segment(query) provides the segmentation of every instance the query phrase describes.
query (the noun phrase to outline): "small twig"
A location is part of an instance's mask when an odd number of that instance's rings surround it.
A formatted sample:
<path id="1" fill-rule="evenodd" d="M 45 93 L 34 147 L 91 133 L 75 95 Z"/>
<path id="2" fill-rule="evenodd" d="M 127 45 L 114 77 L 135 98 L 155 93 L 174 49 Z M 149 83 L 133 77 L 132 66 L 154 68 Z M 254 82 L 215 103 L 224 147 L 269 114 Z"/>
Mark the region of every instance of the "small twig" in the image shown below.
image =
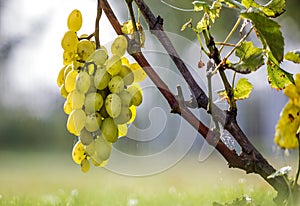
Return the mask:
<path id="1" fill-rule="evenodd" d="M 228 43 L 220 42 L 215 42 L 216 45 L 220 45 L 224 46 L 235 47 L 235 44 Z"/>
<path id="2" fill-rule="evenodd" d="M 297 136 L 298 146 L 298 165 L 297 172 L 295 178 L 295 180 L 293 184 L 293 189 L 297 189 L 296 188 L 298 181 L 300 173 L 300 140 L 299 133 L 297 133 L 296 138 Z"/>
<path id="3" fill-rule="evenodd" d="M 99 29 L 99 22 L 101 18 L 102 14 L 101 0 L 98 0 L 97 3 L 97 13 L 95 25 L 95 31 L 94 35 L 95 33 L 96 49 L 98 49 L 100 48 L 100 44 Z"/>
<path id="4" fill-rule="evenodd" d="M 93 34 L 88 35 L 90 36 L 78 38 L 79 41 L 85 39 L 89 40 L 96 35 L 94 34 L 96 33 L 91 33 Z"/>

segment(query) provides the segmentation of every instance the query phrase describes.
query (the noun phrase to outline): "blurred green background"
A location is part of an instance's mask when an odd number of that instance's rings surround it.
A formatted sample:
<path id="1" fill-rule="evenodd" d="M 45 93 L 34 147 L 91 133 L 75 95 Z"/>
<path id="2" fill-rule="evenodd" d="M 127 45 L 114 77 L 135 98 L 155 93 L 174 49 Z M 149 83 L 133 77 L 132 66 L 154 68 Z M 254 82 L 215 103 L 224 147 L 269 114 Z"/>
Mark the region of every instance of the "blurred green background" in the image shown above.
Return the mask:
<path id="1" fill-rule="evenodd" d="M 269 191 L 269 197 L 273 196 L 272 189 L 256 176 L 246 175 L 242 172 L 226 168 L 226 163 L 216 152 L 204 162 L 199 163 L 198 158 L 199 152 L 203 147 L 203 139 L 198 135 L 189 153 L 174 167 L 159 175 L 142 178 L 137 178 L 122 176 L 103 169 L 93 168 L 89 174 L 81 174 L 80 168 L 71 161 L 71 152 L 72 146 L 76 139 L 66 131 L 66 123 L 67 117 L 63 112 L 63 100 L 56 85 L 56 76 L 62 65 L 62 50 L 60 46 L 60 39 L 67 28 L 66 21 L 69 12 L 75 8 L 81 9 L 84 20 L 82 31 L 92 33 L 95 15 L 96 5 L 95 0 L 55 0 L 49 1 L 27 0 L 14 0 L 8 1 L 0 0 L 0 142 L 0 205 L 9 205 L 5 198 L 14 196 L 17 206 L 19 197 L 23 198 L 35 196 L 42 196 L 40 205 L 85 205 L 73 197 L 81 193 L 88 194 L 91 188 L 93 192 L 88 199 L 104 198 L 109 192 L 116 191 L 109 199 L 120 198 L 118 203 L 104 201 L 103 205 L 135 205 L 135 198 L 149 193 L 148 199 L 144 197 L 144 202 L 150 202 L 157 197 L 158 192 L 171 199 L 169 206 L 179 202 L 183 205 L 193 205 L 185 202 L 188 198 L 195 199 L 207 188 L 217 192 L 223 189 L 213 190 L 218 185 L 240 185 L 237 189 L 227 195 L 225 193 L 218 200 L 233 200 L 235 193 L 237 197 L 245 193 L 253 194 L 255 185 Z M 251 139 L 277 167 L 287 164 L 294 164 L 291 157 L 283 156 L 283 152 L 278 150 L 273 143 L 274 129 L 282 107 L 288 101 L 281 92 L 272 90 L 267 83 L 266 72 L 263 67 L 259 72 L 247 76 L 254 85 L 254 90 L 249 99 L 239 103 L 239 121 Z M 177 40 L 174 36 L 174 42 L 178 41 L 179 53 L 184 56 L 194 57 L 194 62 L 187 62 L 195 68 L 200 55 L 198 51 L 193 51 L 186 45 L 180 44 L 189 41 L 197 45 L 195 37 L 191 31 L 180 32 L 181 25 L 192 17 L 196 20 L 200 18 L 200 14 L 191 12 L 177 10 L 163 3 L 159 0 L 145 0 L 153 10 L 155 14 L 161 15 L 164 19 L 165 30 L 179 35 L 186 40 Z M 286 13 L 279 19 L 285 39 L 285 50 L 300 49 L 300 15 L 298 11 L 300 4 L 299 0 L 288 0 Z M 129 139 L 121 141 L 117 146 L 126 148 L 129 153 L 133 150 L 138 154 L 159 150 L 161 145 L 166 145 L 173 141 L 174 126 L 181 118 L 167 114 L 169 119 L 174 120 L 174 125 L 169 124 L 164 133 L 155 141 L 144 143 L 139 148 L 137 142 Z M 223 40 L 235 22 L 236 15 L 226 8 L 222 10 L 222 18 L 218 19 L 212 30 L 217 40 Z M 144 98 L 149 102 L 138 110 L 138 120 L 146 122 L 138 127 L 146 128 L 149 123 L 147 119 L 148 111 L 155 99 L 150 94 Z M 104 16 L 101 22 L 101 42 L 110 42 L 114 33 Z M 128 14 L 123 1 L 110 1 L 122 22 L 128 20 Z M 166 65 L 174 69 L 173 63 L 164 57 L 148 55 L 153 65 Z M 192 9 L 191 0 L 178 1 L 174 0 L 165 0 L 170 4 L 183 9 Z M 292 64 L 282 64 L 286 70 L 294 73 L 299 71 L 299 67 Z M 112 181 L 116 182 L 114 190 L 110 190 Z M 149 35 L 150 44 L 155 45 L 155 41 Z M 207 199 L 213 199 L 213 193 L 207 194 Z M 255 181 L 251 187 L 246 187 L 247 183 Z M 175 91 L 175 83 L 170 90 Z M 68 204 L 68 198 L 73 200 Z M 160 95 L 158 99 L 163 102 Z M 176 197 L 171 196 L 176 193 Z"/>

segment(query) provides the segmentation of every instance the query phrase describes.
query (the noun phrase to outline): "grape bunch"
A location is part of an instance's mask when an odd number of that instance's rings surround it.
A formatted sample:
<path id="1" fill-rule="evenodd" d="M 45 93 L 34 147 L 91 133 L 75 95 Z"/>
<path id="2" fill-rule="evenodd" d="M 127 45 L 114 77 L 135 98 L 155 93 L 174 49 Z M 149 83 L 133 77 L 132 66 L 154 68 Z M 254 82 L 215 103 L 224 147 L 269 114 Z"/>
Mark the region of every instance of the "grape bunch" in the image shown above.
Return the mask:
<path id="1" fill-rule="evenodd" d="M 128 125 L 132 123 L 136 116 L 136 107 L 142 103 L 143 98 L 141 88 L 138 83 L 142 81 L 146 78 L 146 74 L 138 63 L 131 63 L 124 55 L 126 52 L 128 44 L 126 37 L 122 35 L 117 36 L 111 45 L 110 52 L 103 46 L 96 48 L 96 43 L 88 35 L 84 34 L 78 37 L 77 33 L 80 29 L 82 24 L 82 13 L 78 10 L 73 10 L 68 17 L 67 25 L 69 30 L 64 35 L 61 42 L 63 50 L 63 67 L 60 71 L 57 78 L 57 83 L 60 88 L 60 93 L 66 100 L 63 107 L 64 111 L 68 116 L 67 125 L 67 130 L 72 134 L 79 137 L 73 148 L 72 155 L 74 162 L 80 165 L 83 172 L 87 172 L 90 168 L 90 161 L 96 166 L 104 167 L 108 160 L 112 149 L 112 143 L 114 143 L 121 137 L 127 134 Z"/>

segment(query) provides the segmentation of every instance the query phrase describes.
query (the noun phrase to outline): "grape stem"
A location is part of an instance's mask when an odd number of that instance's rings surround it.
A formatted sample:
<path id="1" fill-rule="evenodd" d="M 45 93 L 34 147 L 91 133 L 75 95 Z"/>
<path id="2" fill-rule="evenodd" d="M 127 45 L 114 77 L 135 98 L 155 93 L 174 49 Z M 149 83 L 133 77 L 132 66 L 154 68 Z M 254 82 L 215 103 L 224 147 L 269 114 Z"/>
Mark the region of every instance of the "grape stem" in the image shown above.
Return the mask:
<path id="1" fill-rule="evenodd" d="M 96 44 L 96 49 L 99 49 L 100 47 L 99 29 L 99 24 L 102 14 L 101 0 L 98 0 L 97 3 L 97 14 L 95 24 L 95 33 L 94 31 Z"/>

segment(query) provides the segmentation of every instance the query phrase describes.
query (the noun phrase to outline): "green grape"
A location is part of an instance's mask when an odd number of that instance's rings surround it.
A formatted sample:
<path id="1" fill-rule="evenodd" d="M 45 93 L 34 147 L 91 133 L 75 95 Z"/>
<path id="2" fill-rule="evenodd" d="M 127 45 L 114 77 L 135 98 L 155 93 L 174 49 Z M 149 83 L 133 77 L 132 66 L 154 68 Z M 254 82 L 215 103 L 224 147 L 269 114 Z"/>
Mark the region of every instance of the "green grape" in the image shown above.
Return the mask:
<path id="1" fill-rule="evenodd" d="M 108 72 L 107 73 L 105 69 L 101 68 L 97 68 L 94 78 L 94 84 L 97 89 L 102 90 L 106 88 L 111 78 L 110 74 Z"/>
<path id="2" fill-rule="evenodd" d="M 103 137 L 101 136 L 97 136 L 99 137 L 95 139 L 95 152 L 93 156 L 91 157 L 99 164 L 100 164 L 104 161 L 108 159 L 109 159 L 112 149 L 112 145 Z"/>
<path id="3" fill-rule="evenodd" d="M 129 68 L 133 71 L 134 75 L 134 82 L 140 82 L 144 80 L 147 76 L 147 75 L 140 65 L 137 63 L 134 63 L 130 64 Z"/>
<path id="4" fill-rule="evenodd" d="M 126 135 L 128 131 L 127 125 L 125 124 L 119 124 L 117 125 L 118 129 L 118 135 L 119 137 L 123 137 L 126 136 Z"/>
<path id="5" fill-rule="evenodd" d="M 62 48 L 66 51 L 73 51 L 77 49 L 78 42 L 78 38 L 75 32 L 73 31 L 67 31 L 64 35 L 61 41 L 61 44 Z"/>
<path id="6" fill-rule="evenodd" d="M 117 75 L 117 76 L 112 77 L 112 78 L 108 84 L 108 89 L 109 87 L 110 92 L 115 93 L 120 93 L 124 88 L 124 83 L 122 79 L 122 77 L 121 77 Z"/>
<path id="7" fill-rule="evenodd" d="M 104 64 L 106 61 L 108 57 L 107 53 L 108 52 L 103 49 L 98 49 L 94 52 L 93 56 L 93 60 L 95 64 L 99 66 Z"/>
<path id="8" fill-rule="evenodd" d="M 125 124 L 125 123 L 129 122 L 132 116 L 131 110 L 127 107 L 122 107 L 120 114 L 118 117 L 114 118 L 115 123 L 118 124 Z"/>
<path id="9" fill-rule="evenodd" d="M 127 89 L 127 90 L 131 95 L 132 96 L 131 101 L 131 105 L 139 106 L 142 102 L 143 98 L 142 96 L 142 92 L 139 86 L 135 85 L 133 85 L 128 88 Z"/>
<path id="10" fill-rule="evenodd" d="M 72 111 L 72 106 L 70 101 L 65 101 L 64 105 L 64 109 L 63 107 L 65 113 L 69 115 Z"/>
<path id="11" fill-rule="evenodd" d="M 70 105 L 72 109 L 81 109 L 84 103 L 85 98 L 84 94 L 81 93 L 76 90 L 73 90 L 72 92 L 68 94 L 67 99 L 66 101 L 71 103 L 70 104 Z"/>
<path id="12" fill-rule="evenodd" d="M 128 44 L 126 37 L 122 35 L 119 35 L 113 42 L 111 46 L 111 50 L 112 54 L 117 55 L 120 57 L 124 55 L 126 51 Z"/>
<path id="13" fill-rule="evenodd" d="M 98 93 L 94 92 L 90 93 L 89 92 L 86 96 L 84 104 L 85 108 L 85 112 L 88 114 L 93 113 L 97 111 L 99 111 L 103 104 L 103 100 L 102 96 Z"/>
<path id="14" fill-rule="evenodd" d="M 109 115 L 106 110 L 105 106 L 104 104 L 101 108 L 99 114 L 100 112 L 101 117 L 105 118 L 109 117 Z"/>
<path id="15" fill-rule="evenodd" d="M 60 93 L 63 98 L 67 98 L 68 93 L 65 88 L 64 84 L 63 83 L 60 87 Z"/>
<path id="16" fill-rule="evenodd" d="M 102 121 L 101 117 L 99 113 L 93 113 L 89 115 L 87 115 L 85 125 L 85 129 L 90 132 L 94 132 L 98 130 L 99 129 L 102 122 Z"/>
<path id="17" fill-rule="evenodd" d="M 72 157 L 73 161 L 77 164 L 80 164 L 83 159 L 85 159 L 86 155 L 85 154 L 85 149 L 83 144 L 79 141 L 77 141 L 73 147 L 72 152 Z"/>
<path id="18" fill-rule="evenodd" d="M 80 11 L 76 9 L 74 10 L 69 14 L 67 22 L 67 27 L 68 25 L 69 30 L 76 32 L 79 31 L 82 25 L 82 15 Z"/>
<path id="19" fill-rule="evenodd" d="M 63 63 L 64 65 L 68 65 L 72 63 L 75 59 L 75 55 L 74 51 L 64 51 L 63 54 Z"/>
<path id="20" fill-rule="evenodd" d="M 127 107 L 131 106 L 131 102 L 132 96 L 128 91 L 124 90 L 118 94 L 121 99 L 122 105 L 122 106 Z"/>
<path id="21" fill-rule="evenodd" d="M 78 74 L 79 73 L 75 70 L 70 70 L 72 71 L 69 71 L 65 79 L 65 88 L 68 93 L 72 92 L 75 88 L 76 84 L 76 78 Z"/>
<path id="22" fill-rule="evenodd" d="M 64 73 L 66 66 L 64 66 L 59 72 L 58 76 L 57 77 L 57 83 L 58 87 L 61 87 L 62 84 L 64 84 Z"/>
<path id="23" fill-rule="evenodd" d="M 77 75 L 76 80 L 76 90 L 83 94 L 84 94 L 89 90 L 91 82 L 91 79 L 89 75 L 86 71 L 82 71 Z"/>
<path id="24" fill-rule="evenodd" d="M 94 138 L 93 139 L 93 134 L 85 129 L 82 129 L 80 133 L 80 140 L 82 143 L 82 144 L 86 146 L 87 145 L 91 144 Z"/>
<path id="25" fill-rule="evenodd" d="M 78 56 L 84 61 L 87 60 L 90 55 L 93 54 L 94 50 L 95 50 L 93 44 L 88 40 L 85 39 L 81 40 L 78 44 L 77 48 L 77 52 Z"/>
<path id="26" fill-rule="evenodd" d="M 113 143 L 117 141 L 118 139 L 118 130 L 117 126 L 112 118 L 108 117 L 109 118 L 105 118 L 102 122 L 100 130 L 101 130 L 102 134 L 106 139 L 109 142 Z"/>
<path id="27" fill-rule="evenodd" d="M 106 110 L 110 117 L 115 118 L 120 114 L 121 110 L 121 100 L 120 98 L 117 94 L 113 93 L 111 94 L 110 94 L 106 97 L 105 102 L 105 106 Z"/>
<path id="28" fill-rule="evenodd" d="M 90 170 L 90 163 L 86 158 L 82 160 L 80 166 L 81 164 L 81 168 L 82 172 L 86 173 L 87 172 Z"/>
<path id="29" fill-rule="evenodd" d="M 123 81 L 124 81 L 124 85 L 131 85 L 134 81 L 134 74 L 128 66 L 124 65 L 122 65 L 121 69 L 118 75 L 121 77 L 122 77 Z"/>
<path id="30" fill-rule="evenodd" d="M 109 74 L 113 76 L 118 74 L 120 72 L 122 64 L 120 57 L 117 55 L 113 55 L 112 57 L 107 60 L 107 62 L 106 69 Z"/>
<path id="31" fill-rule="evenodd" d="M 80 131 L 84 128 L 86 119 L 86 115 L 82 109 L 74 109 L 70 114 L 68 118 L 67 124 L 67 128 L 70 133 L 75 135 L 78 136 L 80 135 Z"/>
<path id="32" fill-rule="evenodd" d="M 85 150 L 87 154 L 91 157 L 93 157 L 93 156 L 95 153 L 96 149 L 95 144 L 96 146 L 95 141 L 95 139 L 93 139 L 90 144 L 89 143 L 86 147 L 85 145 Z"/>

